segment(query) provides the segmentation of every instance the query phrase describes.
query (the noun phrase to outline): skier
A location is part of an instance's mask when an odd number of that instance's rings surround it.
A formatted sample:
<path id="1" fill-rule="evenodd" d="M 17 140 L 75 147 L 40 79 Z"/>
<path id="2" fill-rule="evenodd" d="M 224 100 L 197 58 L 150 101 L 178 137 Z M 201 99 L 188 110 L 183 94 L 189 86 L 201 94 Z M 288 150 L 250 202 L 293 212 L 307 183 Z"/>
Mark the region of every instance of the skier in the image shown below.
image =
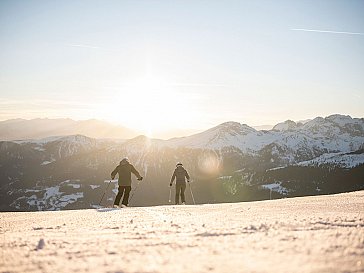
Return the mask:
<path id="1" fill-rule="evenodd" d="M 176 180 L 176 187 L 175 200 L 175 204 L 178 205 L 179 203 L 179 195 L 181 195 L 181 201 L 184 206 L 185 204 L 185 196 L 186 182 L 185 178 L 187 178 L 187 182 L 189 182 L 190 177 L 188 173 L 184 167 L 183 166 L 181 162 L 178 162 L 175 169 L 170 182 L 170 186 L 171 188 L 174 180 L 175 178 Z"/>
<path id="2" fill-rule="evenodd" d="M 119 165 L 113 170 L 111 174 L 111 178 L 114 179 L 117 173 L 119 174 L 118 181 L 119 186 L 117 195 L 114 202 L 114 208 L 119 208 L 120 199 L 124 194 L 122 202 L 122 207 L 126 207 L 128 205 L 130 190 L 131 192 L 131 173 L 133 173 L 137 178 L 140 182 L 143 178 L 135 168 L 131 163 L 130 165 L 129 159 L 126 157 L 121 160 Z"/>

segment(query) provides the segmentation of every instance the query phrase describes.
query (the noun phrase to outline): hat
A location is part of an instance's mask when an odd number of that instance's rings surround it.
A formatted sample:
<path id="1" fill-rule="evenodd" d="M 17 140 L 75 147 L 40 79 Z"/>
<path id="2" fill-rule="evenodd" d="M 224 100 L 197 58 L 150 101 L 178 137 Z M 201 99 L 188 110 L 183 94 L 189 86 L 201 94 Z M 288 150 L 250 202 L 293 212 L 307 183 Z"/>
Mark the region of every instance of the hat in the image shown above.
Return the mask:
<path id="1" fill-rule="evenodd" d="M 128 157 L 124 157 L 120 162 L 120 163 L 129 162 L 129 161 Z"/>

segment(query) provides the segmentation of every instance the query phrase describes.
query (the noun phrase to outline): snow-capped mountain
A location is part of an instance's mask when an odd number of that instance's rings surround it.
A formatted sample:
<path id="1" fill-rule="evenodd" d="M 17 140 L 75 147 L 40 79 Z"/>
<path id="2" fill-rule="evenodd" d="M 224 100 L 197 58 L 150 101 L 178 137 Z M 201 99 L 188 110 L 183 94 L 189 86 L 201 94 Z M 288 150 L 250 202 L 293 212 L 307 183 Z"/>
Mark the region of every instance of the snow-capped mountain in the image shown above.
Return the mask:
<path id="1" fill-rule="evenodd" d="M 143 186 L 138 191 L 138 205 L 163 204 L 165 200 L 161 193 L 167 195 L 170 177 L 177 161 L 182 161 L 196 182 L 196 197 L 207 203 L 264 199 L 268 190 L 264 185 L 283 185 L 288 196 L 338 192 L 364 188 L 362 151 L 364 147 L 363 119 L 353 119 L 348 116 L 333 115 L 326 118 L 316 118 L 304 124 L 286 122 L 269 131 L 258 131 L 246 125 L 235 122 L 226 122 L 204 132 L 186 137 L 162 140 L 141 136 L 127 140 L 96 139 L 78 135 L 45 138 L 38 140 L 0 141 L 0 199 L 3 200 L 0 210 L 53 209 L 88 208 L 97 204 L 109 178 L 111 172 L 123 157 L 127 156 L 144 177 Z M 329 173 L 325 170 L 319 171 L 311 171 L 313 183 L 300 183 L 306 179 L 310 168 L 326 168 L 326 166 L 337 169 L 340 175 Z M 112 202 L 117 184 L 113 182 L 105 202 Z M 278 169 L 272 170 L 278 167 L 287 167 Z"/>
<path id="2" fill-rule="evenodd" d="M 292 163 L 312 159 L 325 153 L 340 152 L 349 152 L 358 150 L 362 148 L 364 144 L 364 119 L 351 118 L 350 116 L 334 115 L 324 118 L 318 117 L 304 124 L 288 121 L 278 124 L 271 131 L 258 131 L 244 124 L 240 124 L 235 122 L 227 122 L 201 133 L 187 137 L 168 140 L 167 145 L 174 147 L 182 147 L 216 149 L 220 149 L 231 146 L 235 147 L 248 154 L 255 155 L 266 153 L 267 148 L 274 154 L 281 154 L 285 163 Z"/>
<path id="3" fill-rule="evenodd" d="M 167 145 L 172 146 L 183 147 L 200 148 L 219 149 L 230 146 L 241 147 L 242 138 L 243 138 L 249 135 L 254 135 L 258 133 L 258 131 L 251 127 L 245 124 L 241 124 L 237 122 L 226 122 L 219 125 L 201 133 L 196 134 L 191 136 L 181 138 L 177 138 L 171 139 L 167 141 Z"/>
<path id="4" fill-rule="evenodd" d="M 312 134 L 319 136 L 324 136 L 329 138 L 334 137 L 340 134 L 346 137 L 364 136 L 364 119 L 352 118 L 350 116 L 336 115 L 332 115 L 325 118 L 318 117 L 308 122 L 302 126 L 303 131 L 309 132 Z"/>
<path id="5" fill-rule="evenodd" d="M 297 123 L 291 120 L 287 120 L 287 121 L 280 123 L 279 123 L 273 127 L 273 130 L 283 131 L 292 130 L 293 130 L 299 125 L 295 124 Z"/>

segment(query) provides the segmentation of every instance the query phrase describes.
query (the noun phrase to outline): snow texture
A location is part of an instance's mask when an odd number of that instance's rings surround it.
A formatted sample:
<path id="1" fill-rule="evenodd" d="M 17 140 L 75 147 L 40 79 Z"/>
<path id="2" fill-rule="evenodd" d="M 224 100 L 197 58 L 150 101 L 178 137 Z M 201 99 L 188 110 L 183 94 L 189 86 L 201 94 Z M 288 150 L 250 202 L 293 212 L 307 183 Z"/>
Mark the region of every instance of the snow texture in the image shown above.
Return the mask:
<path id="1" fill-rule="evenodd" d="M 50 164 L 56 160 L 51 160 L 53 161 L 45 161 L 40 164 L 41 165 L 46 165 Z"/>
<path id="2" fill-rule="evenodd" d="M 353 168 L 362 164 L 364 164 L 364 153 L 359 154 L 355 154 L 351 153 L 352 154 L 342 153 L 329 153 L 308 161 L 304 161 L 297 164 L 299 166 L 328 166 L 332 165 L 337 167 L 346 168 Z"/>
<path id="3" fill-rule="evenodd" d="M 78 189 L 82 186 L 80 184 L 76 184 L 70 183 L 67 185 L 75 189 Z"/>
<path id="4" fill-rule="evenodd" d="M 126 273 L 149 272 L 290 272 L 364 272 L 364 191 L 334 195 L 294 198 L 268 201 L 222 204 L 186 206 L 135 207 L 120 209 L 99 209 L 41 212 L 9 212 L 1 213 L 1 246 L 2 258 L 0 264 L 0 272 L 122 272 Z"/>
<path id="5" fill-rule="evenodd" d="M 284 131 L 295 129 L 297 126 L 297 125 L 294 121 L 288 120 L 286 121 L 278 124 L 273 127 L 273 130 Z"/>
<path id="6" fill-rule="evenodd" d="M 73 194 L 66 194 L 60 191 L 60 187 L 65 184 L 75 189 L 79 189 L 81 186 L 80 184 L 70 183 L 70 180 L 66 180 L 59 183 L 59 185 L 51 187 L 47 187 L 40 189 L 26 189 L 23 193 L 33 192 L 37 193 L 44 192 L 43 196 L 32 195 L 28 197 L 24 196 L 17 198 L 10 206 L 20 209 L 19 202 L 25 199 L 29 206 L 35 207 L 39 210 L 59 210 L 66 207 L 68 205 L 77 202 L 78 199 L 84 198 L 84 192 L 77 192 Z"/>
<path id="7" fill-rule="evenodd" d="M 272 184 L 268 184 L 262 185 L 262 189 L 263 188 L 273 191 L 277 192 L 281 194 L 287 194 L 288 192 L 288 190 L 279 183 L 270 183 Z"/>

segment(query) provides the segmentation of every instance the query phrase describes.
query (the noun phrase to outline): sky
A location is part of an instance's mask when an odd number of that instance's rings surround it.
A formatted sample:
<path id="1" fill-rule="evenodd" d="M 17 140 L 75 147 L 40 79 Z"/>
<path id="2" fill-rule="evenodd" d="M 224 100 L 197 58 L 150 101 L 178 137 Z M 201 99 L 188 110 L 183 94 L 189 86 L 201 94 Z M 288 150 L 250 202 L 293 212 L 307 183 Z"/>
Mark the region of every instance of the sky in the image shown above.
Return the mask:
<path id="1" fill-rule="evenodd" d="M 205 129 L 227 121 L 235 121 L 253 126 L 266 124 L 273 125 L 288 119 L 301 120 L 338 113 L 358 117 L 364 117 L 364 1 L 320 1 L 211 1 L 173 1 L 143 0 L 123 1 L 66 1 L 8 1 L 0 0 L 0 120 L 16 118 L 70 118 L 78 120 L 95 118 L 119 124 L 152 136 L 162 136 L 164 132 L 174 130 L 179 132 Z"/>

